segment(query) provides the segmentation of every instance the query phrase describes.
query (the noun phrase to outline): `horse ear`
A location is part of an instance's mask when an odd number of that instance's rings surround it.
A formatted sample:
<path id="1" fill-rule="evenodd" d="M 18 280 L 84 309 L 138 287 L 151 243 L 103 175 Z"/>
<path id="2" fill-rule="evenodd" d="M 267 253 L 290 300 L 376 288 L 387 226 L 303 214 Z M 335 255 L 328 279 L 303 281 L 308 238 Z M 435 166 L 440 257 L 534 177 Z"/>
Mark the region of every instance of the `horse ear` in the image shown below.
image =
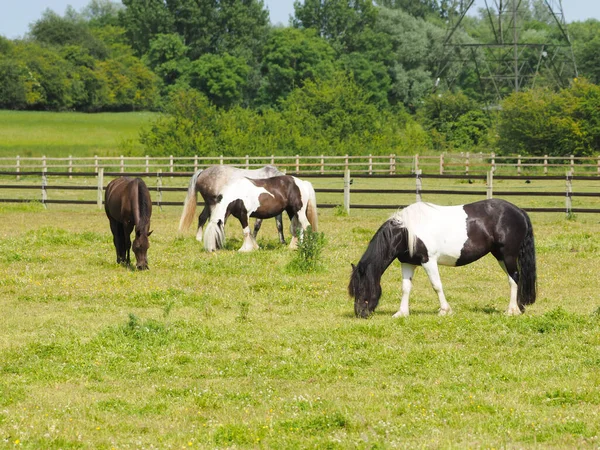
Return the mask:
<path id="1" fill-rule="evenodd" d="M 151 230 L 150 232 L 149 230 L 148 236 L 150 236 L 153 232 L 153 230 Z"/>
<path id="2" fill-rule="evenodd" d="M 352 263 L 351 262 L 352 271 L 354 272 L 356 268 L 356 266 Z"/>

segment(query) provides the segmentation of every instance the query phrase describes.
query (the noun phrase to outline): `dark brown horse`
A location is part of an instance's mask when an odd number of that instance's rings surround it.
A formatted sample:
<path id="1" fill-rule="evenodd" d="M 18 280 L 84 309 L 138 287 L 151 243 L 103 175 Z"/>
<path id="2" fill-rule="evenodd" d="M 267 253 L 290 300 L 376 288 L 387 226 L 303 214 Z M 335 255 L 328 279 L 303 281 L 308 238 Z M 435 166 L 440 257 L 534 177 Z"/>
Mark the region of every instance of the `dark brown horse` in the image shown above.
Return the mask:
<path id="1" fill-rule="evenodd" d="M 109 220 L 117 255 L 117 263 L 124 263 L 130 266 L 130 251 L 132 247 L 136 258 L 136 268 L 140 270 L 148 270 L 147 251 L 149 247 L 148 238 L 153 231 L 149 231 L 152 206 L 149 190 L 143 180 L 139 178 L 120 177 L 112 181 L 107 185 L 105 195 L 105 211 Z M 132 245 L 130 236 L 135 227 L 135 238 Z"/>

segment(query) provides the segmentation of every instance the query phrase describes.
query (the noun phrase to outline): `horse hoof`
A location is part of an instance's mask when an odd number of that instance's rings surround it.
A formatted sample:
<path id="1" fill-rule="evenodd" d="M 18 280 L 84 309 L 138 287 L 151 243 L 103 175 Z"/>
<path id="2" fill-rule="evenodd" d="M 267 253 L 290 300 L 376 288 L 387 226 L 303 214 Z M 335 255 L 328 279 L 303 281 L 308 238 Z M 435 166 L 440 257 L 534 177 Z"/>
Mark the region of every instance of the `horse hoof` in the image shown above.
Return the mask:
<path id="1" fill-rule="evenodd" d="M 521 312 L 519 308 L 518 307 L 516 308 L 509 308 L 506 312 L 507 315 L 510 316 L 517 316 L 521 314 Z"/>
<path id="2" fill-rule="evenodd" d="M 409 312 L 398 311 L 391 317 L 396 318 L 407 317 L 409 316 Z"/>
<path id="3" fill-rule="evenodd" d="M 446 309 L 440 309 L 439 313 L 437 314 L 440 316 L 444 316 L 451 315 L 452 313 L 452 309 L 450 308 Z"/>

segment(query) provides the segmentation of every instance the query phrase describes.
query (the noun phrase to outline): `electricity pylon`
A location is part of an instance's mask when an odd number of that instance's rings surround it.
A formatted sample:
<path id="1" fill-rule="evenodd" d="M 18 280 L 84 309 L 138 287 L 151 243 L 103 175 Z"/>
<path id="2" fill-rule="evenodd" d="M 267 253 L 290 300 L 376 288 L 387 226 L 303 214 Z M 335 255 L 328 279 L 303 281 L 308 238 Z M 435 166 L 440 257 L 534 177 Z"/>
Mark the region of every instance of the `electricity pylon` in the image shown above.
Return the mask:
<path id="1" fill-rule="evenodd" d="M 557 88 L 568 86 L 571 80 L 578 75 L 570 37 L 568 33 L 561 0 L 545 0 L 538 2 L 536 14 L 543 17 L 552 36 L 552 40 L 543 34 L 531 30 L 524 32 L 524 23 L 532 13 L 527 0 L 484 0 L 485 6 L 479 10 L 489 26 L 487 38 L 482 38 L 485 42 L 467 42 L 466 37 L 459 38 L 457 31 L 469 11 L 473 8 L 475 0 L 454 0 L 456 14 L 449 16 L 447 30 L 444 42 L 444 55 L 440 62 L 436 82 L 436 88 L 442 78 L 451 87 L 461 75 L 461 69 L 470 64 L 474 65 L 482 92 L 490 100 L 497 101 L 510 93 L 534 86 L 538 83 Z"/>

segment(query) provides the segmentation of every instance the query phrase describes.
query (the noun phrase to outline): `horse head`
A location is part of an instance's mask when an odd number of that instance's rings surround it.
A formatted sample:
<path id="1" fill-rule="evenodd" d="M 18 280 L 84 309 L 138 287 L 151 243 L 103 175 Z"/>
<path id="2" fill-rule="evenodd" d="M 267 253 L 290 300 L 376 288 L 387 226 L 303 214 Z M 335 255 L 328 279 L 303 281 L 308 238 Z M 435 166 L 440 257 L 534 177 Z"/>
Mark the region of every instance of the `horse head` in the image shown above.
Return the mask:
<path id="1" fill-rule="evenodd" d="M 355 300 L 354 307 L 356 317 L 366 318 L 373 313 L 379 302 L 381 295 L 381 287 L 378 281 L 367 268 L 366 265 L 360 263 L 356 266 L 352 265 L 352 273 L 348 289 L 349 296 L 353 296 Z"/>
<path id="2" fill-rule="evenodd" d="M 136 268 L 139 270 L 149 270 L 147 259 L 147 252 L 150 245 L 148 237 L 152 234 L 152 231 L 148 232 L 142 232 L 136 229 L 135 236 L 136 236 L 132 244 L 132 249 L 135 255 L 136 259 Z"/>

